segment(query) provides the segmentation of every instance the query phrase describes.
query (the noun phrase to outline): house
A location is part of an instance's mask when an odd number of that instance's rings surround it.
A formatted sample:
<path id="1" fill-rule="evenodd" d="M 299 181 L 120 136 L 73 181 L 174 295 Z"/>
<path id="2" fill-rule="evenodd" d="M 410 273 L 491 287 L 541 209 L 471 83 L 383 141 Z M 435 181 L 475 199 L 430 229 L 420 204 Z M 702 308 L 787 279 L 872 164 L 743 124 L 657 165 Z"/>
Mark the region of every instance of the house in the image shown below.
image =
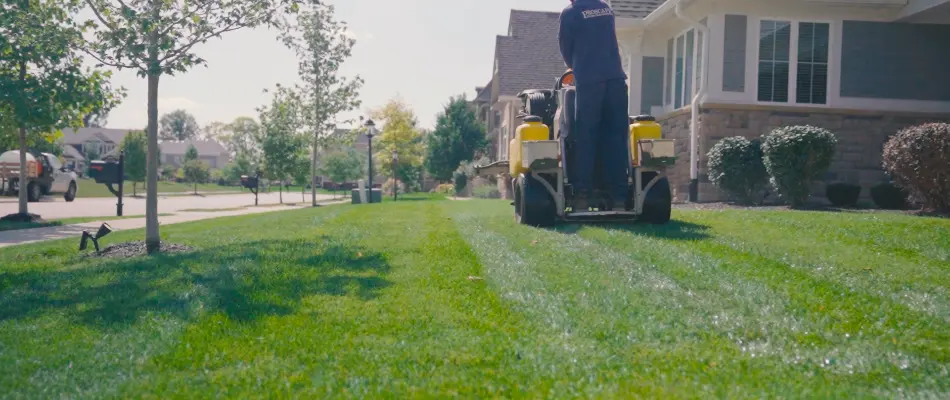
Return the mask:
<path id="1" fill-rule="evenodd" d="M 231 160 L 230 152 L 226 148 L 216 141 L 210 140 L 193 140 L 189 139 L 184 141 L 167 141 L 159 143 L 161 154 L 161 164 L 179 167 L 183 164 L 183 159 L 189 147 L 194 146 L 198 153 L 198 159 L 206 163 L 210 169 L 220 169 L 226 166 Z"/>
<path id="2" fill-rule="evenodd" d="M 87 163 L 89 161 L 87 156 L 91 153 L 98 159 L 118 148 L 122 141 L 129 131 L 124 129 L 94 128 L 81 128 L 77 129 L 63 129 L 62 143 L 64 150 L 65 165 L 71 166 L 77 171 L 84 171 Z"/>
<path id="3" fill-rule="evenodd" d="M 865 189 L 886 179 L 881 167 L 881 148 L 890 135 L 905 127 L 926 122 L 950 120 L 950 54 L 945 49 L 950 40 L 950 0 L 670 0 L 666 1 L 614 0 L 610 2 L 617 18 L 617 30 L 630 83 L 630 114 L 653 114 L 663 126 L 665 137 L 677 139 L 678 163 L 670 173 L 676 200 L 715 201 L 723 198 L 706 177 L 706 153 L 720 139 L 732 136 L 757 137 L 779 126 L 809 124 L 831 129 L 839 139 L 838 152 L 826 180 L 861 184 Z"/>
<path id="4" fill-rule="evenodd" d="M 512 10 L 509 19 L 509 26 L 506 36 L 496 36 L 492 78 L 487 86 L 476 88 L 475 106 L 482 122 L 486 123 L 488 135 L 491 139 L 492 146 L 491 161 L 506 160 L 508 156 L 508 143 L 515 131 L 522 121 L 519 115 L 522 105 L 520 99 L 516 97 L 520 92 L 529 89 L 553 88 L 556 80 L 566 71 L 566 66 L 561 58 L 558 43 L 559 13 L 518 10 Z M 499 179 L 499 189 L 504 197 L 510 198 L 510 191 L 505 184 L 506 180 Z"/>

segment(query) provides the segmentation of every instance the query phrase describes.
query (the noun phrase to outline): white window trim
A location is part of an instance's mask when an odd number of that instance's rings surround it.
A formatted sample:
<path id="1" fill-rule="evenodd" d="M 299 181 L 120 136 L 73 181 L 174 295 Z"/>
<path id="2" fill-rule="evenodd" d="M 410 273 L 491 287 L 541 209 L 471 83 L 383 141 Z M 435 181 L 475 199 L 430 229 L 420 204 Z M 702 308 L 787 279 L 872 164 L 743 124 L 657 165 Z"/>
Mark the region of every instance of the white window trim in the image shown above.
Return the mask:
<path id="1" fill-rule="evenodd" d="M 832 88 L 839 86 L 832 83 L 834 74 L 832 70 L 839 67 L 840 59 L 837 53 L 838 46 L 837 25 L 837 21 L 832 20 L 808 19 L 801 19 L 778 17 L 758 16 L 753 18 L 754 36 L 754 61 L 753 78 L 751 86 L 751 94 L 754 104 L 776 106 L 792 106 L 818 108 L 833 108 L 835 103 L 832 93 Z M 787 102 L 760 101 L 758 97 L 759 70 L 760 64 L 760 37 L 762 20 L 789 22 L 791 26 L 789 49 L 789 93 Z M 798 43 L 799 27 L 800 23 L 823 23 L 829 25 L 828 63 L 826 82 L 826 100 L 824 104 L 802 103 L 797 102 Z"/>
<path id="2" fill-rule="evenodd" d="M 669 60 L 669 65 L 664 68 L 664 79 L 663 83 L 664 93 L 664 101 L 667 95 L 666 88 L 668 79 L 672 79 L 670 86 L 670 102 L 663 105 L 667 111 L 673 111 L 687 107 L 691 105 L 693 96 L 695 96 L 697 88 L 696 81 L 696 72 L 698 49 L 699 45 L 698 41 L 699 33 L 693 28 L 687 28 L 672 36 L 673 44 L 673 58 Z M 682 96 L 683 104 L 678 108 L 675 107 L 676 101 L 676 75 L 677 41 L 681 36 L 684 41 L 683 50 L 681 54 L 684 61 L 684 68 L 682 80 L 683 84 L 680 93 Z M 687 35 L 693 30 L 692 68 L 691 75 L 693 83 L 689 86 L 691 93 L 687 93 L 687 62 L 686 64 L 688 46 Z M 666 46 L 669 44 L 668 39 L 664 44 L 664 58 L 666 57 L 667 51 Z"/>

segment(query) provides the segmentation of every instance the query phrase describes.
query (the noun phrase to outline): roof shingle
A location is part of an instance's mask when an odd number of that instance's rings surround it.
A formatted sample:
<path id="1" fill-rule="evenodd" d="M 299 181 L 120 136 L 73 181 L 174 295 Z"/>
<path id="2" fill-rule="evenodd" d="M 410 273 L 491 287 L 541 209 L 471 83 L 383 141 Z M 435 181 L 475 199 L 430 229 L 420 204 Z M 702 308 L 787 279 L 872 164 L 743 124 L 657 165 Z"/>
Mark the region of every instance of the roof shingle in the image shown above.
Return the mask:
<path id="1" fill-rule="evenodd" d="M 555 80 L 567 69 L 561 57 L 558 42 L 559 19 L 560 13 L 517 10 L 511 10 L 508 36 L 498 36 L 496 40 L 496 60 L 498 64 L 498 73 L 491 86 L 498 86 L 493 91 L 493 98 L 500 96 L 515 96 L 523 90 L 553 88 Z"/>

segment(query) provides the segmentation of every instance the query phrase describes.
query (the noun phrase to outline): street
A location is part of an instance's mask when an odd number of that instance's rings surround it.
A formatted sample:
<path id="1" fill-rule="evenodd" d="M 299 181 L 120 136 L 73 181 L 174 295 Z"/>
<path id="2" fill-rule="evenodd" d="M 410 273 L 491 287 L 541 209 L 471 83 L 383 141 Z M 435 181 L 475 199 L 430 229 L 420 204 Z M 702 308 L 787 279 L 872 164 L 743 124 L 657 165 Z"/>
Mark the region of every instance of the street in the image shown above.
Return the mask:
<path id="1" fill-rule="evenodd" d="M 29 212 L 48 220 L 78 217 L 103 217 L 116 215 L 116 198 L 80 198 L 70 203 L 65 202 L 60 196 L 44 197 L 41 202 L 29 203 Z M 241 194 L 194 196 L 160 196 L 158 203 L 159 213 L 173 213 L 183 210 L 208 209 L 223 209 L 254 205 L 254 195 L 249 193 Z M 123 214 L 128 216 L 145 214 L 145 198 L 138 198 L 126 197 L 124 201 Z M 279 193 L 272 192 L 259 194 L 259 205 L 279 204 Z M 0 216 L 18 212 L 18 204 L 14 201 L 2 201 L 0 205 Z M 302 198 L 300 192 L 283 193 L 284 203 L 302 203 Z M 331 195 L 317 194 L 318 201 L 332 199 Z M 304 203 L 309 204 L 310 194 L 306 193 Z"/>

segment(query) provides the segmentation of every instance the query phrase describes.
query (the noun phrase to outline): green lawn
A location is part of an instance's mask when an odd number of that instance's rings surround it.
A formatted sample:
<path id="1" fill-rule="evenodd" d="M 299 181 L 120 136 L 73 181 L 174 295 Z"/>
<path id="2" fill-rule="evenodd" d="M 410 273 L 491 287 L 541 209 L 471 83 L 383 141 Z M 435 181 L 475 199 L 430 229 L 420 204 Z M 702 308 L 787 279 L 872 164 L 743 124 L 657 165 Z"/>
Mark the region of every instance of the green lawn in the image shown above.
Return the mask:
<path id="1" fill-rule="evenodd" d="M 950 386 L 950 221 L 886 213 L 843 213 L 772 211 L 677 211 L 670 225 L 563 226 L 554 231 L 515 226 L 506 201 L 412 201 L 356 206 L 345 205 L 212 220 L 162 227 L 166 239 L 198 248 L 194 253 L 144 259 L 86 260 L 77 255 L 74 240 L 0 250 L 0 393 L 27 398 L 95 397 L 206 398 L 410 398 L 427 397 L 630 398 L 949 398 Z M 142 237 L 141 230 L 110 234 L 105 244 Z"/>
<path id="2" fill-rule="evenodd" d="M 0 222 L 0 231 L 7 231 L 29 229 L 53 226 L 59 226 L 92 222 L 106 221 L 127 219 L 136 218 L 144 218 L 144 215 L 134 215 L 119 217 L 113 216 L 91 217 L 81 217 L 49 220 L 42 223 L 16 223 Z M 164 213 L 158 216 L 164 216 L 175 215 Z"/>
<path id="3" fill-rule="evenodd" d="M 90 198 L 115 197 L 105 185 L 95 183 L 95 180 L 85 179 L 81 179 L 78 184 L 79 188 L 77 195 L 80 198 Z M 194 185 L 164 181 L 158 182 L 158 193 L 179 193 L 186 194 L 193 193 L 194 189 Z M 199 192 L 227 192 L 244 191 L 245 189 L 235 186 L 222 186 L 215 184 L 199 184 L 197 188 Z M 124 195 L 133 196 L 133 184 L 128 182 L 123 186 Z M 137 184 L 137 190 L 139 195 L 144 197 L 145 187 L 143 184 Z"/>

